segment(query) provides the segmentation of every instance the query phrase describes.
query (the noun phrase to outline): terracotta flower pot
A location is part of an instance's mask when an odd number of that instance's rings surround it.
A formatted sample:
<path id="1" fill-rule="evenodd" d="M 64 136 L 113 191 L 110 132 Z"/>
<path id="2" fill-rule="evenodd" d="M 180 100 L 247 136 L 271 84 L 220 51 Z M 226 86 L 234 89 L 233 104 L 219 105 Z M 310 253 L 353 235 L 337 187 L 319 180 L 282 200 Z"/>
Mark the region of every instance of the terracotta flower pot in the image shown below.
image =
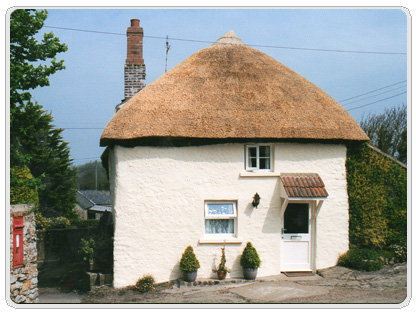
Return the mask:
<path id="1" fill-rule="evenodd" d="M 217 271 L 217 275 L 219 280 L 224 280 L 226 278 L 227 272 L 228 271 Z"/>

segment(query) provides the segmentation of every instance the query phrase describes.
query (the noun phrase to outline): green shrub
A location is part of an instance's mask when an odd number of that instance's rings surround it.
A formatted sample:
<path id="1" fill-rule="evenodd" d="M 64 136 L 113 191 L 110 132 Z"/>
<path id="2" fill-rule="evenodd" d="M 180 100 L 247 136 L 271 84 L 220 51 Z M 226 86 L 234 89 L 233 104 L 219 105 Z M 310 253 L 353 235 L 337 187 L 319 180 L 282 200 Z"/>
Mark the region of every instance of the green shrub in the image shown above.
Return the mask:
<path id="1" fill-rule="evenodd" d="M 180 262 L 180 268 L 182 271 L 191 272 L 196 271 L 200 266 L 198 259 L 197 259 L 192 247 L 191 246 L 187 246 L 187 247 L 182 255 Z"/>
<path id="2" fill-rule="evenodd" d="M 398 262 L 406 262 L 407 260 L 407 248 L 406 246 L 396 245 L 393 245 L 389 246 L 389 248 L 392 252 L 394 256 L 395 261 Z"/>
<path id="3" fill-rule="evenodd" d="M 71 223 L 69 219 L 65 217 L 53 217 L 48 220 L 50 220 L 49 224 L 49 228 L 62 229 L 69 228 L 71 225 Z"/>
<path id="4" fill-rule="evenodd" d="M 406 246 L 407 234 L 407 170 L 387 157 L 377 152 L 365 144 L 348 146 L 347 163 L 346 161 L 349 202 L 349 236 L 351 249 L 385 249 L 390 245 L 397 245 Z"/>
<path id="5" fill-rule="evenodd" d="M 144 276 L 138 280 L 134 288 L 134 290 L 136 290 L 140 292 L 141 293 L 152 291 L 156 288 L 154 287 L 155 283 L 155 280 L 153 276 L 149 274 Z"/>
<path id="6" fill-rule="evenodd" d="M 24 166 L 25 167 L 14 167 L 10 168 L 10 204 L 33 204 L 38 208 L 39 200 L 37 186 L 37 182 L 31 173 L 28 167 Z"/>
<path id="7" fill-rule="evenodd" d="M 85 228 L 92 227 L 97 228 L 100 220 L 96 219 L 91 219 L 83 220 L 79 219 L 81 220 L 76 220 L 71 222 L 71 226 L 73 226 L 79 228 Z"/>
<path id="8" fill-rule="evenodd" d="M 386 256 L 385 251 L 379 251 L 367 249 L 352 249 L 347 252 L 339 257 L 337 265 L 346 267 L 352 269 L 360 270 L 365 271 L 374 271 L 378 270 L 382 268 L 384 263 L 381 258 Z"/>
<path id="9" fill-rule="evenodd" d="M 95 243 L 96 245 L 94 238 L 90 237 L 86 238 L 88 239 L 81 238 L 81 242 L 80 247 L 78 252 L 82 257 L 82 258 L 85 262 L 90 263 L 94 258 L 94 253 Z"/>
<path id="10" fill-rule="evenodd" d="M 70 227 L 71 223 L 69 219 L 65 217 L 59 217 L 47 218 L 43 217 L 41 213 L 36 211 L 35 216 L 36 229 L 65 229 Z"/>
<path id="11" fill-rule="evenodd" d="M 259 267 L 261 263 L 260 257 L 259 256 L 256 250 L 252 245 L 251 242 L 247 242 L 245 249 L 243 251 L 242 255 L 240 259 L 240 263 L 243 268 L 250 268 L 255 269 Z"/>

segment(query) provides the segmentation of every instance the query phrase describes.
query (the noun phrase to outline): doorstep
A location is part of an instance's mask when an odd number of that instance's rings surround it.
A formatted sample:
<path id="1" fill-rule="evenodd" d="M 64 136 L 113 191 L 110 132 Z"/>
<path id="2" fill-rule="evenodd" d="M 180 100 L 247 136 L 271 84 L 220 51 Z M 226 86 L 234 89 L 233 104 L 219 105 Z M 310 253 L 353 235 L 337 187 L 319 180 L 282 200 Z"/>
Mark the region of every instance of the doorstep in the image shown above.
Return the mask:
<path id="1" fill-rule="evenodd" d="M 182 279 L 178 279 L 173 281 L 171 281 L 175 286 L 179 288 L 182 287 L 199 287 L 204 286 L 223 285 L 242 284 L 246 284 L 255 282 L 255 280 L 248 280 L 240 278 L 227 278 L 223 280 L 216 279 L 202 278 L 192 282 L 187 282 Z"/>

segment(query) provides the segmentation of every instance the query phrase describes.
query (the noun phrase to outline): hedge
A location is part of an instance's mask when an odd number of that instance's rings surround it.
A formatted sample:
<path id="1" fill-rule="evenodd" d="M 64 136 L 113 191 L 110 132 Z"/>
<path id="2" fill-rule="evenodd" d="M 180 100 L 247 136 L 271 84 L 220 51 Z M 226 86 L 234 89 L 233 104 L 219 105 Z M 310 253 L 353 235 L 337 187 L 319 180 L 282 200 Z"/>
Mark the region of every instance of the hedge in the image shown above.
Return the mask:
<path id="1" fill-rule="evenodd" d="M 349 204 L 349 222 L 350 248 L 355 249 L 363 248 L 374 249 L 382 249 L 392 245 L 406 246 L 407 234 L 407 170 L 396 162 L 374 150 L 366 144 L 361 145 L 349 146 L 346 165 L 347 169 Z"/>

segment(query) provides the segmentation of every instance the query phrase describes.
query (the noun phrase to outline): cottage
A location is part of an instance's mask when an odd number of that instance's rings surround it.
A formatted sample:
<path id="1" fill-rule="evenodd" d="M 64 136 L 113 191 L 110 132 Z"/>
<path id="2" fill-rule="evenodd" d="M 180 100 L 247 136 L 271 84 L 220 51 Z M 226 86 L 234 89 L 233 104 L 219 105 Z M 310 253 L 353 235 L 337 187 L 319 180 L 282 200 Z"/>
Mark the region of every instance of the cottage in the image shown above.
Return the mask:
<path id="1" fill-rule="evenodd" d="M 109 170 L 115 220 L 114 247 L 114 287 L 121 287 L 134 284 L 141 275 L 151 273 L 159 282 L 182 277 L 178 263 L 186 245 L 192 245 L 201 265 L 197 277 L 215 277 L 212 271 L 219 261 L 224 242 L 228 266 L 231 270 L 231 277 L 243 277 L 239 258 L 247 241 L 251 241 L 263 261 L 257 276 L 275 275 L 285 271 L 310 271 L 335 265 L 339 255 L 348 250 L 348 201 L 345 164 L 347 143 L 369 140 L 367 136 L 355 121 L 335 100 L 309 81 L 264 53 L 247 46 L 231 30 L 210 46 L 197 52 L 167 72 L 127 101 L 108 123 L 101 136 L 100 145 L 108 147 L 102 157 Z M 261 197 L 257 206 L 253 198 L 256 193 Z"/>
<path id="2" fill-rule="evenodd" d="M 78 190 L 77 193 L 77 205 L 75 206 L 75 210 L 81 219 L 99 219 L 107 212 L 112 214 L 112 199 L 109 191 L 97 190 Z"/>

